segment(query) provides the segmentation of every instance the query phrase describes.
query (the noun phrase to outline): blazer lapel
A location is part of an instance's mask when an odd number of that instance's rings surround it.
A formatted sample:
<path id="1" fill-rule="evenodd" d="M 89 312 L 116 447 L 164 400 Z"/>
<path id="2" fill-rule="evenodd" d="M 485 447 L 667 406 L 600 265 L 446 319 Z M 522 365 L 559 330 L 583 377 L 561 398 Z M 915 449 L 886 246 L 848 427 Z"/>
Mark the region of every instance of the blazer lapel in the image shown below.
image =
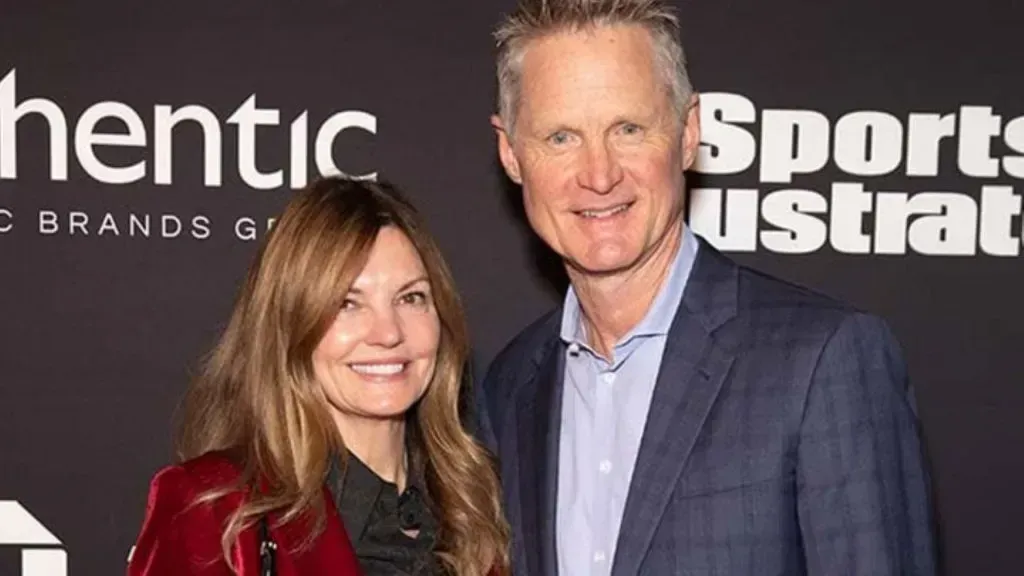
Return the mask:
<path id="1" fill-rule="evenodd" d="M 669 332 L 622 519 L 612 570 L 612 576 L 632 576 L 637 574 L 676 484 L 684 469 L 697 437 L 732 365 L 734 355 L 717 343 L 713 335 L 715 329 L 735 314 L 737 282 L 736 268 L 701 240 L 700 249 L 683 298 Z"/>
<path id="2" fill-rule="evenodd" d="M 277 575 L 282 576 L 300 576 L 308 574 L 332 574 L 354 576 L 361 574 L 358 561 L 349 537 L 329 491 L 325 486 L 323 495 L 326 517 L 326 521 L 323 532 L 306 548 L 299 550 L 313 524 L 308 516 L 283 526 L 275 526 L 271 523 L 271 536 L 278 545 L 277 554 Z"/>
<path id="3" fill-rule="evenodd" d="M 556 501 L 563 372 L 564 366 L 563 346 L 557 338 L 551 342 L 538 367 L 536 377 L 518 392 L 516 403 L 518 458 L 522 526 L 536 528 L 523 530 L 523 549 L 526 555 L 528 574 L 532 576 L 553 576 L 557 574 L 555 524 Z"/>

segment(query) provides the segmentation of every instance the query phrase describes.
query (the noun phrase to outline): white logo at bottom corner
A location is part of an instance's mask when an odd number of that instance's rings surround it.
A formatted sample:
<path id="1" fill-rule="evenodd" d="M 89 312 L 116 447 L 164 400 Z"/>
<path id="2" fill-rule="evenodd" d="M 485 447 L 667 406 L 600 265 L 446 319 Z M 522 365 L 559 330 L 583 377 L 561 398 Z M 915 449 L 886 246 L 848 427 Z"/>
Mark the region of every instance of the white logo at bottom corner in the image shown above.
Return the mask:
<path id="1" fill-rule="evenodd" d="M 0 500 L 0 546 L 17 546 L 22 548 L 21 554 L 22 576 L 67 576 L 67 554 L 61 541 L 17 501 Z"/>

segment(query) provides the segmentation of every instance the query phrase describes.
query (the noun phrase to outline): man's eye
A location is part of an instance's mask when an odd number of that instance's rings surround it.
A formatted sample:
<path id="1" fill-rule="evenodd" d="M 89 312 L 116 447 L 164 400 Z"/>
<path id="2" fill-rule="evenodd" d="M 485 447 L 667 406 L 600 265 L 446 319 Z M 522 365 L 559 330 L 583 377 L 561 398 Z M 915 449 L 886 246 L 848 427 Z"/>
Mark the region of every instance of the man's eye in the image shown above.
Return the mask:
<path id="1" fill-rule="evenodd" d="M 558 145 L 566 144 L 569 140 L 569 134 L 564 131 L 558 131 L 553 134 L 549 137 L 549 141 L 553 144 Z"/>
<path id="2" fill-rule="evenodd" d="M 627 135 L 634 135 L 639 134 L 643 131 L 639 125 L 631 123 L 627 123 L 622 126 L 622 132 Z"/>

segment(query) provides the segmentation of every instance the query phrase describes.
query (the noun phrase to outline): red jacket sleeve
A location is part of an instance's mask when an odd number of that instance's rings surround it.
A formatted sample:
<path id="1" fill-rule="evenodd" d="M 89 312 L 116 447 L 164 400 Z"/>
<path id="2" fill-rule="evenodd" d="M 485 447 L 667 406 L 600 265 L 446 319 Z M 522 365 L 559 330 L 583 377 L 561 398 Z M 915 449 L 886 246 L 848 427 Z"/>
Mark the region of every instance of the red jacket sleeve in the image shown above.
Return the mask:
<path id="1" fill-rule="evenodd" d="M 222 523 L 211 504 L 195 504 L 194 501 L 201 491 L 187 470 L 180 466 L 171 466 L 160 471 L 151 482 L 146 511 L 141 531 L 128 563 L 127 576 L 232 576 L 231 572 L 223 558 L 220 542 Z"/>

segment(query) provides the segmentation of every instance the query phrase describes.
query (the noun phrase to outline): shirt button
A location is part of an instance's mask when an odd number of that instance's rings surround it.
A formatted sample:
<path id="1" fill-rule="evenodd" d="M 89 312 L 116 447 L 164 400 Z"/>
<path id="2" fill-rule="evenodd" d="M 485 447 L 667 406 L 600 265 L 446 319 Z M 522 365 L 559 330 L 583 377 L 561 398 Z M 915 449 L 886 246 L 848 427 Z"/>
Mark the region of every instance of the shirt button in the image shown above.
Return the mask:
<path id="1" fill-rule="evenodd" d="M 599 468 L 602 473 L 606 474 L 610 472 L 612 468 L 612 463 L 608 460 L 604 460 L 599 463 Z"/>
<path id="2" fill-rule="evenodd" d="M 593 558 L 595 563 L 601 563 L 605 561 L 605 553 L 602 551 L 598 551 L 594 554 Z"/>
<path id="3" fill-rule="evenodd" d="M 615 378 L 615 374 L 611 372 L 607 372 L 603 374 L 602 378 L 604 382 L 608 384 L 612 384 L 614 382 Z"/>

